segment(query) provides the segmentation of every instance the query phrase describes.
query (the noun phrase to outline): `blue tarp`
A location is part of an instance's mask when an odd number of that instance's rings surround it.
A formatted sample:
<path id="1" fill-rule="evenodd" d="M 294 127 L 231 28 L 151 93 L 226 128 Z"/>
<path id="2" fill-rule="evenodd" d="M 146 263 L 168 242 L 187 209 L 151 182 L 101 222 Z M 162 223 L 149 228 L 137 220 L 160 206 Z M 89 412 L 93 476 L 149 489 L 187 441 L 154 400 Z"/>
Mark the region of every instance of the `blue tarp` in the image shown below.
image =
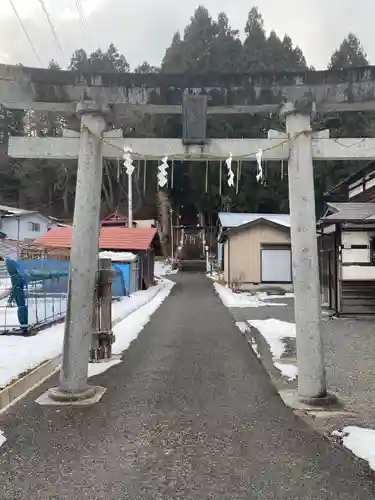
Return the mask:
<path id="1" fill-rule="evenodd" d="M 136 291 L 136 287 L 137 279 L 134 279 L 134 272 L 135 272 L 134 268 L 132 269 L 132 263 L 115 263 L 111 266 L 122 276 L 125 288 L 125 295 L 129 295 Z M 120 296 L 115 293 L 114 283 L 113 284 L 113 296 Z M 116 291 L 117 293 L 117 288 Z"/>

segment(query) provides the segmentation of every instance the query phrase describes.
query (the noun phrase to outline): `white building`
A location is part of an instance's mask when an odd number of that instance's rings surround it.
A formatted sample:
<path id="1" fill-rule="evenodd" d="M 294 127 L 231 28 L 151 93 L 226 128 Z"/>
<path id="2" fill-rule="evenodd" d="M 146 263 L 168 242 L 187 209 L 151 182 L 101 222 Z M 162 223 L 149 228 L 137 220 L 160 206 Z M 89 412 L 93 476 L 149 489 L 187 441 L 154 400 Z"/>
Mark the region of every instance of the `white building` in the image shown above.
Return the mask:
<path id="1" fill-rule="evenodd" d="M 9 207 L 8 206 L 0 205 L 0 230 L 7 239 L 19 241 L 30 240 L 34 240 L 40 238 L 52 228 L 56 227 L 60 224 L 54 219 L 44 216 L 38 212 Z"/>

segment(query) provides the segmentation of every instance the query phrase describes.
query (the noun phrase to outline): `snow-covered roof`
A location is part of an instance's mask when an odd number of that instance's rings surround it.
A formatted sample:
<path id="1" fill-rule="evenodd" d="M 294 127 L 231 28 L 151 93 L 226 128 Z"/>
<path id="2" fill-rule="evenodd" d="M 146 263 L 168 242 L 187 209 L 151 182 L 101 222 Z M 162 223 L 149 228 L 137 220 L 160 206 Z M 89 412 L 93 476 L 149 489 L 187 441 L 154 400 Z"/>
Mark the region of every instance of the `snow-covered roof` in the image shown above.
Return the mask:
<path id="1" fill-rule="evenodd" d="M 256 220 L 262 218 L 283 226 L 291 228 L 291 222 L 289 214 L 273 214 L 251 213 L 238 213 L 222 212 L 218 214 L 221 225 L 224 228 L 232 228 L 240 226 Z"/>
<path id="2" fill-rule="evenodd" d="M 114 262 L 133 262 L 137 257 L 134 253 L 130 252 L 120 252 L 104 251 L 99 253 L 99 258 L 108 259 L 109 259 Z"/>
<path id="3" fill-rule="evenodd" d="M 0 211 L 6 212 L 10 215 L 22 215 L 27 214 L 34 213 L 34 211 L 26 210 L 18 208 L 16 208 L 4 205 L 0 205 Z"/>

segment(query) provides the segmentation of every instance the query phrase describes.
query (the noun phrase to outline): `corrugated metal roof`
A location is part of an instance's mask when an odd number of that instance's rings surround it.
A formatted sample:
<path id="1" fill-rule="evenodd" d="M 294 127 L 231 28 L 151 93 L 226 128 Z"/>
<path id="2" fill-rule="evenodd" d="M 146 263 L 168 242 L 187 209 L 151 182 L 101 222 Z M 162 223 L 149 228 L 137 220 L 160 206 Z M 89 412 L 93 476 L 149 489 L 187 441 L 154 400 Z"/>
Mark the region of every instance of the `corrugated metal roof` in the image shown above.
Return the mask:
<path id="1" fill-rule="evenodd" d="M 238 213 L 222 212 L 218 214 L 220 222 L 223 228 L 231 228 L 240 226 L 256 220 L 261 218 L 266 219 L 270 221 L 290 228 L 291 224 L 290 215 L 288 214 L 272 214 L 250 213 Z"/>
<path id="2" fill-rule="evenodd" d="M 150 246 L 157 232 L 156 228 L 135 228 L 113 227 L 103 227 L 100 232 L 99 247 L 100 250 L 147 250 Z M 57 227 L 49 231 L 42 237 L 35 241 L 36 244 L 46 247 L 59 248 L 71 248 L 72 228 L 68 227 Z"/>
<path id="3" fill-rule="evenodd" d="M 365 202 L 340 202 L 336 203 L 328 203 L 328 207 L 333 209 L 340 213 L 351 214 L 355 214 L 361 216 L 370 216 L 375 214 L 375 203 Z"/>
<path id="4" fill-rule="evenodd" d="M 8 212 L 9 214 L 16 215 L 22 215 L 26 214 L 35 213 L 35 211 L 25 210 L 24 209 L 9 207 L 11 206 L 0 205 L 0 211 Z"/>
<path id="5" fill-rule="evenodd" d="M 334 222 L 343 221 L 359 221 L 374 220 L 375 216 L 375 203 L 363 202 L 345 202 L 341 203 L 329 203 L 328 208 L 335 211 L 333 214 L 326 216 L 321 219 L 323 221 L 330 221 Z"/>

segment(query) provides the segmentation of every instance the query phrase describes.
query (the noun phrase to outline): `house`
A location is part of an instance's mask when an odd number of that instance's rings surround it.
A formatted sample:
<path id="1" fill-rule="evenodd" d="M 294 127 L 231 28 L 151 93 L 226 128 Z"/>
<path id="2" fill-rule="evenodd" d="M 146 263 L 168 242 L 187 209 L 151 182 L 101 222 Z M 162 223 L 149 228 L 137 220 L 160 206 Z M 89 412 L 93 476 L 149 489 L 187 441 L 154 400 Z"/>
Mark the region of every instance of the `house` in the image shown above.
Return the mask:
<path id="1" fill-rule="evenodd" d="M 321 292 L 323 304 L 331 309 L 336 315 L 351 314 L 375 314 L 375 265 L 373 256 L 375 229 L 375 162 L 371 162 L 363 168 L 348 177 L 325 193 L 326 209 L 317 225 Z"/>
<path id="2" fill-rule="evenodd" d="M 218 226 L 217 235 L 218 247 L 217 251 L 218 259 L 218 264 L 221 269 L 223 269 L 223 244 L 221 241 L 222 236 L 229 230 L 260 218 L 261 217 L 290 227 L 290 215 L 286 214 L 270 214 L 248 213 L 242 213 L 220 212 L 218 215 Z"/>
<path id="3" fill-rule="evenodd" d="M 317 225 L 321 294 L 323 304 L 338 315 L 353 314 L 375 314 L 375 203 L 369 202 L 328 202 L 326 210 Z"/>
<path id="4" fill-rule="evenodd" d="M 326 201 L 339 202 L 347 202 L 351 201 L 358 202 L 362 202 L 375 201 L 375 162 L 371 162 L 363 168 L 346 178 L 327 192 L 324 196 Z"/>
<path id="5" fill-rule="evenodd" d="M 9 207 L 10 206 L 0 205 L 0 231 L 5 234 L 7 239 L 18 241 L 22 241 L 30 239 L 33 240 L 42 236 L 52 228 L 58 225 L 57 221 L 45 216 L 38 212 Z"/>
<path id="6" fill-rule="evenodd" d="M 221 221 L 225 224 L 226 229 L 219 235 L 219 241 L 223 246 L 223 257 L 224 279 L 228 283 L 242 289 L 250 288 L 255 284 L 272 284 L 291 285 L 292 280 L 290 221 L 290 216 L 285 214 L 225 214 L 227 217 L 222 217 Z M 244 223 L 234 224 L 242 221 L 244 215 L 250 220 Z M 230 217 L 235 215 L 240 217 Z"/>
<path id="7" fill-rule="evenodd" d="M 104 218 L 101 222 L 101 227 L 128 227 L 128 217 L 116 211 Z M 145 228 L 149 228 L 156 227 L 156 221 L 153 219 L 146 220 L 133 220 L 133 227 Z"/>
<path id="8" fill-rule="evenodd" d="M 115 227 L 109 227 L 103 226 L 100 231 L 99 246 L 99 251 L 124 252 L 136 253 L 139 271 L 138 276 L 139 278 L 138 289 L 145 289 L 154 284 L 154 260 L 155 254 L 160 254 L 160 244 L 156 228 L 137 228 Z M 52 230 L 34 242 L 37 245 L 44 248 L 66 249 L 70 250 L 72 238 L 72 227 L 60 227 Z"/>

